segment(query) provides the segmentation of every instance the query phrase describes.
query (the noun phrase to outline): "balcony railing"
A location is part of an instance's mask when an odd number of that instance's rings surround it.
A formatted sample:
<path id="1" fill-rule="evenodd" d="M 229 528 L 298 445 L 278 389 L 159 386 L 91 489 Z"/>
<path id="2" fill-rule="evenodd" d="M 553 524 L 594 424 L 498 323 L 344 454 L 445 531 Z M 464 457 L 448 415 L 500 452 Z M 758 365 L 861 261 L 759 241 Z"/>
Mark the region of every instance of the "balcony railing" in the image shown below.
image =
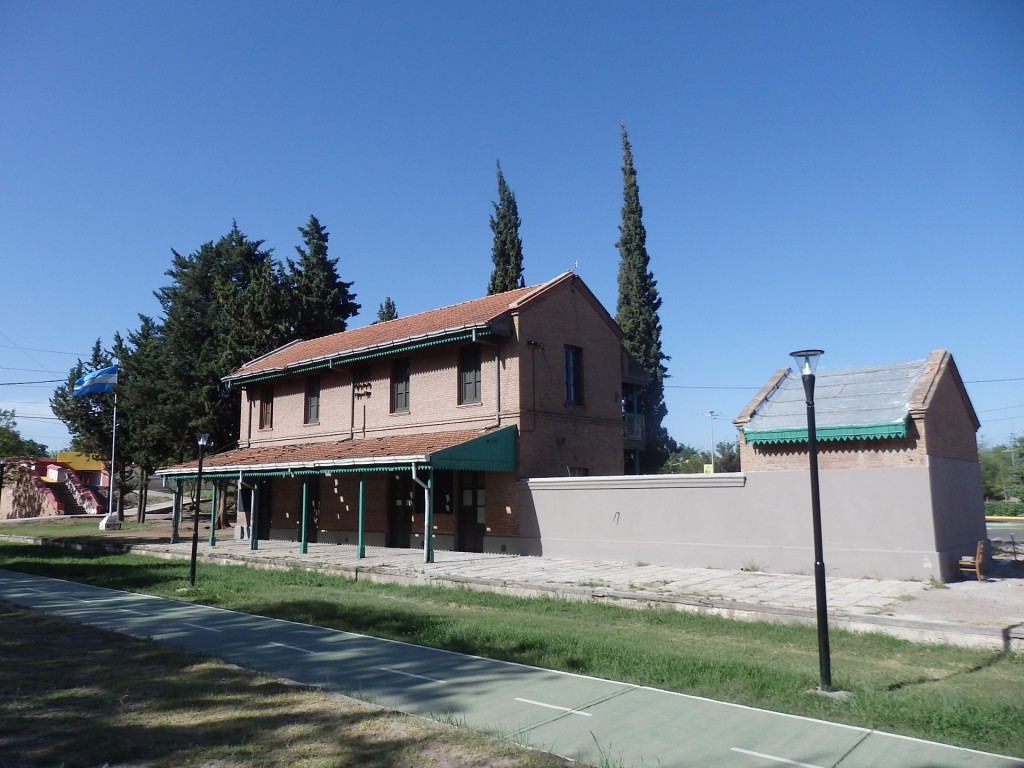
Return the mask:
<path id="1" fill-rule="evenodd" d="M 645 440 L 645 424 L 643 414 L 631 413 L 624 413 L 624 438 L 631 440 Z"/>

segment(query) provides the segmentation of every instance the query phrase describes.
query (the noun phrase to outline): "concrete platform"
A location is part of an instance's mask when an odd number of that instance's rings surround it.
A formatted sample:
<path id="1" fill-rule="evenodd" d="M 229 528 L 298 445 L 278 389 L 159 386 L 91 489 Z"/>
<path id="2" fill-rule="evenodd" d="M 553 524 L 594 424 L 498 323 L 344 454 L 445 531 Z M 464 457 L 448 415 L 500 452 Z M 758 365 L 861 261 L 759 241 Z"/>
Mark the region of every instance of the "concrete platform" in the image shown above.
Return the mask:
<path id="1" fill-rule="evenodd" d="M 815 593 L 813 576 L 613 562 L 437 551 L 433 563 L 425 563 L 422 550 L 367 547 L 363 558 L 358 558 L 356 546 L 343 544 L 309 544 L 304 555 L 298 542 L 260 541 L 258 550 L 251 550 L 250 541 L 228 538 L 228 530 L 211 548 L 206 532 L 200 532 L 199 557 L 220 563 L 244 563 L 267 568 L 304 568 L 382 582 L 464 587 L 518 595 L 554 594 L 569 599 L 606 601 L 639 607 L 655 605 L 672 609 L 712 613 L 735 618 L 813 623 L 815 619 Z M 964 581 L 946 585 L 916 581 L 828 578 L 827 593 L 830 627 L 859 631 L 878 631 L 921 642 L 939 642 L 1024 652 L 1024 562 L 1019 569 L 1008 562 L 984 582 Z M 155 556 L 190 558 L 192 538 L 183 531 L 180 543 L 129 543 L 130 550 Z"/>

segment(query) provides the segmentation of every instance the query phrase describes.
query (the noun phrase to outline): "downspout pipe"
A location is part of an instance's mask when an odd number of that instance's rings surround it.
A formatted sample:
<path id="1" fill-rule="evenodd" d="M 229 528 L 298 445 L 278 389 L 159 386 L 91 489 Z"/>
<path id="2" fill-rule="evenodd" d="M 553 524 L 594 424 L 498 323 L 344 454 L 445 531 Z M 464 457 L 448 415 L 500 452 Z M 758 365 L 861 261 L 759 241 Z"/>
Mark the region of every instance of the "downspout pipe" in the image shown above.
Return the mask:
<path id="1" fill-rule="evenodd" d="M 253 491 L 253 495 L 249 511 L 247 516 L 247 520 L 250 539 L 255 529 L 253 508 L 255 503 L 256 486 L 250 483 L 243 477 L 243 474 L 240 470 L 237 482 L 238 491 L 236 493 L 236 513 L 240 507 L 240 502 L 243 488 Z"/>
<path id="2" fill-rule="evenodd" d="M 495 353 L 495 419 L 494 424 L 489 428 L 497 428 L 501 426 L 501 388 L 500 365 L 500 346 L 498 342 L 486 341 L 481 340 L 476 329 L 472 330 L 472 341 L 476 343 L 489 345 L 494 347 Z"/>
<path id="3" fill-rule="evenodd" d="M 433 511 L 431 501 L 430 485 L 419 479 L 417 472 L 417 465 L 413 462 L 411 466 L 412 480 L 424 489 L 424 495 L 425 503 L 424 508 L 425 512 L 424 517 L 424 563 L 434 563 L 434 555 L 432 538 L 433 516 Z"/>

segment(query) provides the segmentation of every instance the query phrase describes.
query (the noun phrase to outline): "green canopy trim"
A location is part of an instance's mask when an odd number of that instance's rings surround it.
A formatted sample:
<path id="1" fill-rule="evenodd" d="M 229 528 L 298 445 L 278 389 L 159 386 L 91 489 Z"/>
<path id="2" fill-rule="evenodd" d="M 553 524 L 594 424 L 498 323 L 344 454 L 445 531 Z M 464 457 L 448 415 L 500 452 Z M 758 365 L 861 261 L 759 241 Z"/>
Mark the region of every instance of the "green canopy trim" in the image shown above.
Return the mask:
<path id="1" fill-rule="evenodd" d="M 908 433 L 907 421 L 903 420 L 896 423 L 847 426 L 817 427 L 816 434 L 818 442 L 837 441 L 869 440 L 907 437 Z M 808 432 L 807 427 L 766 430 L 744 431 L 746 442 L 752 444 L 804 443 L 808 441 Z"/>

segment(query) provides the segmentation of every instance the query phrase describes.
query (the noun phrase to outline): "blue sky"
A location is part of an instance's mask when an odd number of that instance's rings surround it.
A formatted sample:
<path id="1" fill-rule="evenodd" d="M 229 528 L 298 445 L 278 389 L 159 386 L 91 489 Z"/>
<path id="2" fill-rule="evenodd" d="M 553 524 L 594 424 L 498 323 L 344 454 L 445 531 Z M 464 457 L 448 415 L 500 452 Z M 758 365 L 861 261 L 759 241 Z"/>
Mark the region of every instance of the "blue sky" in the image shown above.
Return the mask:
<path id="1" fill-rule="evenodd" d="M 0 2 L 0 247 L 3 286 L 0 323 L 0 406 L 17 410 L 20 433 L 56 449 L 69 439 L 47 407 L 54 386 L 10 383 L 62 378 L 95 341 L 136 327 L 138 313 L 159 314 L 152 291 L 165 284 L 172 248 L 186 254 L 229 231 L 232 221 L 283 257 L 294 256 L 300 226 L 314 213 L 331 232 L 330 251 L 364 309 L 353 325 L 369 324 L 387 296 L 403 315 L 483 295 L 491 269 L 489 215 L 496 197 L 495 164 L 499 159 L 521 213 L 526 281 L 537 284 L 573 267 L 614 314 L 622 186 L 619 123 L 625 123 L 633 145 L 652 267 L 662 299 L 663 347 L 669 357 L 668 428 L 674 439 L 703 448 L 734 433 L 730 421 L 795 348 L 823 347 L 822 369 L 921 359 L 937 347 L 952 351 L 990 443 L 1024 432 L 1024 379 L 1019 312 L 1024 257 L 1024 4 L 1017 2 L 479 2 Z"/>

